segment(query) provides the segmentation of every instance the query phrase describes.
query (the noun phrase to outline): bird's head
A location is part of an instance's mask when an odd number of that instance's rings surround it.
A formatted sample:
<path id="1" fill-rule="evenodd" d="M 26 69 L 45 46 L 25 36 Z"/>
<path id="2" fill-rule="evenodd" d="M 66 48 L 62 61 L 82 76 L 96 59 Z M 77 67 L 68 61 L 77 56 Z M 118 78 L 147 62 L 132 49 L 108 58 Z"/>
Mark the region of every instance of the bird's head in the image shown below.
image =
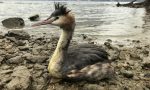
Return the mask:
<path id="1" fill-rule="evenodd" d="M 75 19 L 72 13 L 71 14 L 71 10 L 68 10 L 66 6 L 59 3 L 54 3 L 55 9 L 55 11 L 45 20 L 37 23 L 31 26 L 37 26 L 50 24 L 53 25 L 58 26 L 62 28 L 66 28 L 75 24 Z"/>

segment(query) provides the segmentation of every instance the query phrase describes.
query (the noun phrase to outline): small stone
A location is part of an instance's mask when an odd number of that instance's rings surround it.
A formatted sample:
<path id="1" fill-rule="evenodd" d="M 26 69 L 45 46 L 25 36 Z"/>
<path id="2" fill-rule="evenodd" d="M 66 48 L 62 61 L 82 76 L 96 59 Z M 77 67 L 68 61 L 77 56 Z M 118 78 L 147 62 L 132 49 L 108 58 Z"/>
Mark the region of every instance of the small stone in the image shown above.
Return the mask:
<path id="1" fill-rule="evenodd" d="M 109 52 L 109 59 L 112 60 L 117 60 L 119 57 L 119 51 L 116 49 L 117 50 L 111 49 L 107 52 Z"/>
<path id="2" fill-rule="evenodd" d="M 5 58 L 6 60 L 12 58 L 16 56 L 15 54 L 10 54 L 6 53 L 5 56 Z"/>
<path id="3" fill-rule="evenodd" d="M 6 65 L 4 66 L 2 66 L 1 69 L 6 70 L 12 68 L 10 66 Z"/>
<path id="4" fill-rule="evenodd" d="M 83 37 L 83 40 L 88 38 L 87 35 L 83 34 L 80 35 Z"/>
<path id="5" fill-rule="evenodd" d="M 0 50 L 0 56 L 3 55 L 7 54 L 6 53 L 6 51 L 4 50 Z"/>
<path id="6" fill-rule="evenodd" d="M 26 44 L 22 41 L 20 40 L 18 40 L 14 37 L 5 37 L 12 42 L 13 42 L 19 46 L 22 46 Z"/>
<path id="7" fill-rule="evenodd" d="M 0 39 L 3 39 L 5 37 L 1 31 L 0 34 Z"/>
<path id="8" fill-rule="evenodd" d="M 28 59 L 28 62 L 37 63 L 41 63 L 46 62 L 46 60 L 50 57 L 46 56 L 42 56 L 38 55 L 39 56 L 35 55 L 29 55 L 25 57 L 27 61 Z"/>
<path id="9" fill-rule="evenodd" d="M 37 70 L 43 70 L 47 67 L 46 66 L 38 64 L 35 64 L 34 68 Z"/>
<path id="10" fill-rule="evenodd" d="M 132 60 L 128 60 L 127 63 L 128 64 L 132 66 L 136 65 L 135 64 L 135 61 Z"/>
<path id="11" fill-rule="evenodd" d="M 119 47 L 123 47 L 125 45 L 121 44 L 118 44 Z"/>
<path id="12" fill-rule="evenodd" d="M 38 14 L 34 15 L 30 17 L 29 16 L 30 21 L 38 21 L 40 19 Z"/>
<path id="13" fill-rule="evenodd" d="M 31 75 L 28 69 L 26 68 L 28 67 L 23 66 L 19 66 L 15 68 L 13 74 L 12 72 L 12 77 L 13 77 L 11 81 L 6 85 L 6 88 L 9 90 L 30 90 L 31 88 L 30 89 L 31 85 L 30 87 L 31 83 Z"/>
<path id="14" fill-rule="evenodd" d="M 49 75 L 48 73 L 44 73 L 43 76 L 45 79 L 48 79 Z"/>
<path id="15" fill-rule="evenodd" d="M 26 51 L 30 50 L 30 47 L 26 46 L 21 46 L 19 47 L 18 47 L 20 51 Z"/>
<path id="16" fill-rule="evenodd" d="M 147 58 L 143 60 L 142 64 L 142 68 L 145 69 L 150 69 L 150 59 L 148 58 Z"/>
<path id="17" fill-rule="evenodd" d="M 128 51 L 126 51 L 122 50 L 121 52 L 120 50 L 119 57 L 121 60 L 130 60 L 130 56 Z"/>
<path id="18" fill-rule="evenodd" d="M 99 85 L 95 84 L 87 84 L 83 86 L 83 90 L 105 90 L 105 88 Z"/>
<path id="19" fill-rule="evenodd" d="M 0 65 L 4 59 L 4 57 L 0 56 Z"/>
<path id="20" fill-rule="evenodd" d="M 18 64 L 23 62 L 23 60 L 21 56 L 18 56 L 11 58 L 7 60 L 8 62 L 9 63 L 14 64 Z"/>
<path id="21" fill-rule="evenodd" d="M 113 41 L 111 39 L 107 39 L 106 41 L 111 43 Z"/>
<path id="22" fill-rule="evenodd" d="M 43 71 L 39 71 L 35 73 L 34 76 L 35 77 L 41 77 L 41 76 L 43 73 Z"/>
<path id="23" fill-rule="evenodd" d="M 30 39 L 30 35 L 26 32 L 21 30 L 11 30 L 13 31 L 8 31 L 8 33 L 4 35 L 10 37 L 15 37 L 16 39 L 25 40 L 29 40 Z"/>
<path id="24" fill-rule="evenodd" d="M 122 89 L 119 88 L 113 85 L 110 85 L 108 90 L 122 90 Z M 104 88 L 103 90 L 105 90 Z M 106 89 L 107 90 L 107 89 Z M 124 90 L 124 89 L 123 90 Z"/>
<path id="25" fill-rule="evenodd" d="M 149 89 L 150 89 L 150 82 L 147 82 L 145 86 Z"/>
<path id="26" fill-rule="evenodd" d="M 107 48 L 112 49 L 112 46 L 110 42 L 105 42 L 104 44 Z"/>
<path id="27" fill-rule="evenodd" d="M 133 72 L 131 71 L 124 70 L 120 73 L 122 73 L 124 77 L 131 78 L 134 76 Z"/>
<path id="28" fill-rule="evenodd" d="M 2 78 L 4 79 L 0 82 L 4 84 L 12 80 L 12 78 L 10 77 L 6 78 Z"/>
<path id="29" fill-rule="evenodd" d="M 0 72 L 0 74 L 8 74 L 13 72 L 13 70 L 4 70 Z"/>
<path id="30" fill-rule="evenodd" d="M 146 78 L 150 78 L 150 73 L 145 73 L 144 76 Z"/>
<path id="31" fill-rule="evenodd" d="M 9 18 L 2 21 L 3 26 L 7 28 L 12 28 L 10 29 L 15 28 L 23 28 L 25 25 L 24 20 L 21 18 L 16 17 L 12 18 Z"/>
<path id="32" fill-rule="evenodd" d="M 132 40 L 132 42 L 136 43 L 140 43 L 140 40 Z"/>

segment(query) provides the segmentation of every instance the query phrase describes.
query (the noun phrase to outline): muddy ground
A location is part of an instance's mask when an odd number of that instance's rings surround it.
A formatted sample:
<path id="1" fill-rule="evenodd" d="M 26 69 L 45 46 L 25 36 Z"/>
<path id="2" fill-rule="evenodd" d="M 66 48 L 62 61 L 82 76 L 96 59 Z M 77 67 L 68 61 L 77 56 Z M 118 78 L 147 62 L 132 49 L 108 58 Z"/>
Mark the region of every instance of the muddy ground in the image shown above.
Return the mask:
<path id="1" fill-rule="evenodd" d="M 6 34 L 7 35 L 0 34 L 0 90 L 150 90 L 150 45 L 147 43 L 143 42 L 139 40 L 133 40 L 127 39 L 126 41 L 130 44 L 123 44 L 119 43 L 114 45 L 111 39 L 106 40 L 101 46 L 110 54 L 109 58 L 112 62 L 112 64 L 115 69 L 115 77 L 110 79 L 102 80 L 98 82 L 88 82 L 84 81 L 80 82 L 73 82 L 63 81 L 53 84 L 50 83 L 51 77 L 49 77 L 47 69 L 49 59 L 51 56 L 56 46 L 57 42 L 59 38 L 52 35 L 51 36 L 53 37 L 44 37 L 31 36 L 27 33 L 22 31 L 12 31 Z M 71 45 L 78 45 L 77 41 L 73 41 L 72 40 Z M 95 43 L 90 41 L 86 43 Z"/>

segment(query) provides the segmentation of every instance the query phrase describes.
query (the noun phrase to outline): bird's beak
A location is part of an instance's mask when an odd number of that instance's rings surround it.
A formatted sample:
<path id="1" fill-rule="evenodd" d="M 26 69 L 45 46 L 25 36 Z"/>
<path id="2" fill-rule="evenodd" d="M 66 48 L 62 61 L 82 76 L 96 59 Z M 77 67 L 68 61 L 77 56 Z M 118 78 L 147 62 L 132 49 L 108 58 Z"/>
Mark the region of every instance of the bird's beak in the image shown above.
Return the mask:
<path id="1" fill-rule="evenodd" d="M 56 17 L 49 17 L 48 19 L 41 21 L 32 25 L 32 27 L 37 26 L 43 25 L 52 24 L 52 22 L 56 20 Z"/>

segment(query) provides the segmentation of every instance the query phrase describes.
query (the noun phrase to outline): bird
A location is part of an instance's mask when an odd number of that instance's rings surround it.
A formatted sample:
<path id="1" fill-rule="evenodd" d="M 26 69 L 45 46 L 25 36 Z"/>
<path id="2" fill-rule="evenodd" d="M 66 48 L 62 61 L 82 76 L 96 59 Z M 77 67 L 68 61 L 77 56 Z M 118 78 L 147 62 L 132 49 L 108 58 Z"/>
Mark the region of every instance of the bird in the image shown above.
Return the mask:
<path id="1" fill-rule="evenodd" d="M 85 44 L 79 45 L 69 46 L 73 36 L 76 24 L 75 19 L 75 17 L 71 10 L 66 7 L 67 6 L 60 3 L 54 3 L 55 10 L 52 13 L 48 18 L 42 21 L 36 23 L 32 25 L 33 27 L 38 26 L 44 25 L 48 25 L 48 24 L 60 27 L 61 30 L 62 28 L 62 32 L 59 39 L 55 50 L 53 54 L 49 60 L 48 69 L 49 75 L 54 78 L 59 79 L 77 80 L 94 81 L 98 81 L 107 78 L 112 78 L 114 75 L 114 69 L 109 61 L 110 61 L 108 58 L 108 54 L 102 47 L 92 44 Z"/>

